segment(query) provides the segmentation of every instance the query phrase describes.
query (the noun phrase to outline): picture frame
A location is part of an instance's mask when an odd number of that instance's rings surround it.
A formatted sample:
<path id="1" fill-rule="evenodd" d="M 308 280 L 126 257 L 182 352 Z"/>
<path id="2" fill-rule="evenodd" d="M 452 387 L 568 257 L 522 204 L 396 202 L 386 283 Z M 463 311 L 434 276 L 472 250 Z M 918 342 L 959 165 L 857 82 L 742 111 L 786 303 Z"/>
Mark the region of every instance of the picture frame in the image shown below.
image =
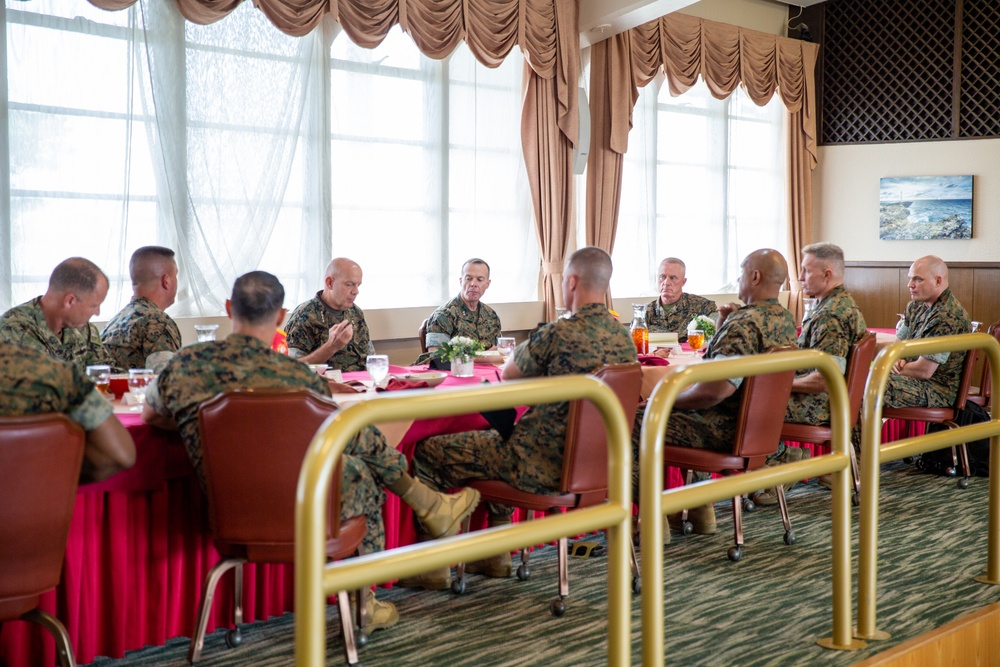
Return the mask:
<path id="1" fill-rule="evenodd" d="M 959 176 L 933 176 L 885 177 L 880 179 L 880 204 L 879 239 L 884 240 L 965 240 L 973 238 L 973 175 Z"/>

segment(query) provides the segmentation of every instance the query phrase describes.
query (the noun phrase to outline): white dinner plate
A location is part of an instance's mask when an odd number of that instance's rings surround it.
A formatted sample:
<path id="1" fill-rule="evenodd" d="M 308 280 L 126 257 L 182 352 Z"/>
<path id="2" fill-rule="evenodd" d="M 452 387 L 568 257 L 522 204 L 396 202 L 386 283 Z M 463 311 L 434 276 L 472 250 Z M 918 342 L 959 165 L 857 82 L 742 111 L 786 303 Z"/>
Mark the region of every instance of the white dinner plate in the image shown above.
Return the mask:
<path id="1" fill-rule="evenodd" d="M 418 372 L 395 376 L 403 380 L 419 382 L 426 382 L 430 388 L 439 385 L 444 381 L 448 374 L 444 372 L 436 371 Z"/>

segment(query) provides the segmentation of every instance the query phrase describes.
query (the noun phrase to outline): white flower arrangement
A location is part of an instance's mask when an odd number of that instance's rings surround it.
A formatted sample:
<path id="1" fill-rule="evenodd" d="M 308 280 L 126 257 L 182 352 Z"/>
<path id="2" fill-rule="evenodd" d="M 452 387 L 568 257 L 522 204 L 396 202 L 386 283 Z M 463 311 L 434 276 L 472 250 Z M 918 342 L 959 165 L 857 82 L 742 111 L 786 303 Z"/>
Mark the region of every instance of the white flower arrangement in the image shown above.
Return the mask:
<path id="1" fill-rule="evenodd" d="M 716 331 L 716 325 L 714 320 L 705 315 L 697 315 L 688 325 L 688 329 L 701 329 L 705 334 L 706 340 L 712 339 Z"/>
<path id="2" fill-rule="evenodd" d="M 457 336 L 441 344 L 434 353 L 434 357 L 443 361 L 451 361 L 457 359 L 462 360 L 466 360 L 474 358 L 476 353 L 485 349 L 485 345 L 478 341 L 464 336 Z"/>

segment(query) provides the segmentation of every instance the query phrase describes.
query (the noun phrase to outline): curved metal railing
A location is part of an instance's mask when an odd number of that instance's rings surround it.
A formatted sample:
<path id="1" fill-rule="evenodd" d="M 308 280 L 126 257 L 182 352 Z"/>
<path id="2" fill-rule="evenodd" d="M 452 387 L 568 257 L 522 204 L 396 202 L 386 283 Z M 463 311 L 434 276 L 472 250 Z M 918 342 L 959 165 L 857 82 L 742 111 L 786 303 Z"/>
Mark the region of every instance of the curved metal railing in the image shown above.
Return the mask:
<path id="1" fill-rule="evenodd" d="M 646 545 L 662 544 L 662 515 L 821 474 L 833 473 L 832 524 L 833 558 L 833 637 L 817 640 L 823 647 L 846 650 L 865 647 L 864 642 L 853 640 L 851 634 L 850 510 L 851 472 L 849 450 L 848 394 L 843 374 L 831 356 L 814 350 L 796 350 L 688 365 L 665 377 L 655 388 L 646 407 L 640 446 L 640 516 L 641 544 Z M 663 466 L 663 443 L 671 412 L 682 390 L 695 383 L 766 374 L 803 368 L 817 368 L 824 377 L 830 399 L 832 450 L 830 454 L 780 466 L 764 468 L 749 473 L 664 491 Z M 664 661 L 663 553 L 660 548 L 643 549 L 641 563 L 642 589 L 642 656 L 645 667 L 663 666 Z"/>
<path id="2" fill-rule="evenodd" d="M 988 544 L 986 577 L 975 577 L 983 583 L 1000 584 L 1000 458 L 997 447 L 1000 442 L 1000 423 L 995 412 L 991 421 L 881 444 L 881 434 L 884 393 L 890 371 L 897 360 L 943 352 L 984 350 L 992 369 L 1000 369 L 1000 345 L 990 334 L 964 334 L 923 339 L 898 341 L 886 347 L 876 357 L 866 385 L 862 409 L 861 482 L 861 502 L 859 520 L 858 606 L 856 636 L 862 639 L 885 639 L 890 635 L 876 629 L 876 598 L 879 464 L 978 439 L 990 438 L 990 454 Z M 1000 390 L 1000 373 L 994 372 L 992 376 L 992 390 L 995 397 Z"/>
<path id="3" fill-rule="evenodd" d="M 470 562 L 501 552 L 599 529 L 608 528 L 608 664 L 630 665 L 630 633 L 631 579 L 628 542 L 631 530 L 630 425 L 615 394 L 603 382 L 587 376 L 569 376 L 509 382 L 470 389 L 414 391 L 355 404 L 330 417 L 316 434 L 305 456 L 297 490 L 295 581 L 295 650 L 297 667 L 325 665 L 325 597 L 339 590 L 352 590 L 463 561 Z M 375 423 L 476 412 L 586 398 L 594 403 L 602 416 L 608 433 L 608 471 L 609 497 L 607 503 L 554 516 L 423 543 L 327 564 L 323 550 L 331 473 L 350 439 L 363 427 Z"/>

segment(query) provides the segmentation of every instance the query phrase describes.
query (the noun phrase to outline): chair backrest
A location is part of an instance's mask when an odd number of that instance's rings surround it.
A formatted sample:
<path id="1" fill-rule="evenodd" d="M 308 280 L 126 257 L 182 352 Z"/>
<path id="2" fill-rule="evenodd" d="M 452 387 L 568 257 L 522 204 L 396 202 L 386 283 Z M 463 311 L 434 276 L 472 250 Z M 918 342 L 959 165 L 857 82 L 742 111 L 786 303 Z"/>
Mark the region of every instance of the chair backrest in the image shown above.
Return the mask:
<path id="1" fill-rule="evenodd" d="M 867 379 L 876 351 L 877 336 L 872 332 L 867 332 L 849 349 L 845 378 L 847 386 L 849 403 L 849 427 L 853 428 L 859 417 Z"/>
<path id="2" fill-rule="evenodd" d="M 733 454 L 747 459 L 747 469 L 752 470 L 763 465 L 767 456 L 777 451 L 794 375 L 794 370 L 784 372 L 746 377 L 742 384 L 742 393 L 734 443 Z M 764 354 L 796 349 L 787 345 L 767 349 Z"/>
<path id="3" fill-rule="evenodd" d="M 992 380 L 991 376 L 992 372 L 988 357 L 984 361 L 979 384 L 980 394 L 983 398 L 988 400 L 991 396 L 991 384 Z M 987 333 L 991 335 L 1000 343 L 1000 320 L 990 325 Z"/>
<path id="4" fill-rule="evenodd" d="M 598 410 L 589 400 L 579 400 L 571 403 L 567 424 L 561 485 L 561 492 L 581 494 L 583 505 L 604 501 L 607 495 L 607 436 L 603 420 Z M 610 387 L 620 401 L 628 423 L 632 422 L 640 399 L 641 379 L 641 365 L 637 362 L 604 365 L 592 374 Z"/>
<path id="5" fill-rule="evenodd" d="M 426 342 L 426 338 L 428 319 L 424 319 L 420 325 L 418 329 L 418 337 L 422 353 L 428 353 L 428 347 Z"/>
<path id="6" fill-rule="evenodd" d="M 337 410 L 337 405 L 307 390 L 249 389 L 225 391 L 200 406 L 198 416 L 210 519 L 215 542 L 247 545 L 249 560 L 273 560 L 265 557 L 254 558 L 254 549 L 265 550 L 293 545 L 296 489 L 304 455 L 314 435 L 327 418 Z M 340 507 L 341 465 L 339 461 L 331 485 L 331 509 Z M 330 511 L 328 539 L 339 534 L 340 522 L 339 511 Z"/>
<path id="7" fill-rule="evenodd" d="M 0 621 L 17 617 L 37 606 L 37 595 L 57 586 L 60 580 L 68 532 L 72 515 L 85 445 L 85 431 L 61 413 L 31 416 L 0 418 L 0 469 L 3 473 L 0 485 Z"/>
<path id="8" fill-rule="evenodd" d="M 965 359 L 963 363 L 958 390 L 954 407 L 956 411 L 964 409 L 972 382 L 976 361 L 978 357 L 978 350 L 968 350 L 965 354 Z"/>

